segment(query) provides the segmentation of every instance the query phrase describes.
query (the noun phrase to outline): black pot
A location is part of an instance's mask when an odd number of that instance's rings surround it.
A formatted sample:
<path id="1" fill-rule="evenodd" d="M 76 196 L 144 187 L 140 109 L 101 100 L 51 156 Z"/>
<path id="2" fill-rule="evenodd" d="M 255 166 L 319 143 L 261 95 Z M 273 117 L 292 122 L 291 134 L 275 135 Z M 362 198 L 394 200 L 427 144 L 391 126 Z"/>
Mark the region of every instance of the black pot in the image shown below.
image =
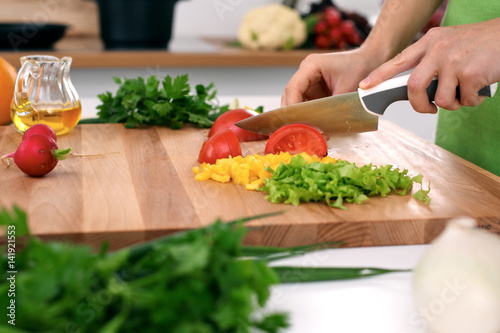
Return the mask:
<path id="1" fill-rule="evenodd" d="M 13 51 L 24 50 L 31 50 L 52 49 L 54 43 L 62 38 L 68 26 L 59 24 L 18 23 L 2 23 L 0 26 L 0 49 Z"/>
<path id="2" fill-rule="evenodd" d="M 106 49 L 167 49 L 171 37 L 174 8 L 177 0 L 96 0 L 99 6 L 101 37 L 104 43 Z"/>

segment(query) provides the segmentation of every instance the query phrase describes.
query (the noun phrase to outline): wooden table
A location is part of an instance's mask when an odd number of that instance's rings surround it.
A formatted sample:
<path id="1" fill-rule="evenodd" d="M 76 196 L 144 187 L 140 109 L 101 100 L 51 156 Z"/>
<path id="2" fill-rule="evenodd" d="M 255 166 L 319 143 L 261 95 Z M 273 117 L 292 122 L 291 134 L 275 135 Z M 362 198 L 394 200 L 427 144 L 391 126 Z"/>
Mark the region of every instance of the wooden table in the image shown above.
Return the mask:
<path id="1" fill-rule="evenodd" d="M 432 203 L 426 205 L 410 196 L 389 195 L 385 198 L 373 198 L 361 205 L 347 205 L 348 210 L 334 209 L 322 203 L 311 203 L 294 206 L 267 202 L 264 193 L 248 191 L 241 186 L 230 183 L 222 184 L 211 181 L 196 181 L 191 169 L 195 166 L 199 150 L 208 131 L 189 127 L 176 131 L 164 128 L 125 129 L 122 124 L 79 125 L 69 134 L 59 138 L 59 148 L 72 147 L 75 152 L 86 154 L 102 153 L 102 155 L 68 159 L 60 162 L 54 171 L 42 178 L 34 178 L 23 175 L 16 166 L 6 167 L 0 164 L 0 206 L 7 207 L 17 204 L 28 212 L 30 226 L 33 233 L 47 239 L 69 239 L 98 246 L 103 240 L 109 240 L 112 248 L 118 248 L 179 230 L 194 228 L 209 224 L 219 217 L 226 220 L 270 212 L 285 211 L 283 215 L 252 222 L 255 226 L 267 226 L 250 232 L 246 243 L 286 246 L 325 241 L 345 241 L 349 247 L 429 243 L 442 229 L 449 218 L 467 215 L 476 218 L 481 226 L 500 234 L 500 178 L 386 121 L 381 121 L 379 131 L 346 136 L 333 137 L 329 142 L 330 155 L 361 164 L 372 162 L 376 165 L 394 164 L 407 169 L 411 175 L 423 174 L 425 188 L 430 181 Z M 21 139 L 13 126 L 0 126 L 0 153 L 5 154 L 15 150 Z M 265 142 L 243 144 L 243 154 L 262 152 Z M 413 193 L 421 187 L 416 184 Z"/>

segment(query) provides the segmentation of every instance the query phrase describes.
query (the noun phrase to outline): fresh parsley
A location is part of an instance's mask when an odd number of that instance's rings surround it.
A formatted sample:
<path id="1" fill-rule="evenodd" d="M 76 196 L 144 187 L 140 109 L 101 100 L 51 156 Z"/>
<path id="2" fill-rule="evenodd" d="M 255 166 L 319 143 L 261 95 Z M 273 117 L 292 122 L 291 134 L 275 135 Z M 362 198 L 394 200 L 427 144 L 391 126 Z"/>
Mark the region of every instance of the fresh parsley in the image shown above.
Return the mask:
<path id="1" fill-rule="evenodd" d="M 150 125 L 167 126 L 173 129 L 181 129 L 185 123 L 189 123 L 202 128 L 208 128 L 219 115 L 229 109 L 229 105 L 219 105 L 216 98 L 216 93 L 213 82 L 206 86 L 201 84 L 196 85 L 192 92 L 188 80 L 188 74 L 173 78 L 167 75 L 161 83 L 155 75 L 146 78 L 139 77 L 134 79 L 122 78 L 113 78 L 119 87 L 115 94 L 108 92 L 98 95 L 102 103 L 98 108 L 98 119 L 84 119 L 79 123 L 125 123 L 126 128 L 133 128 L 144 125 Z"/>
<path id="2" fill-rule="evenodd" d="M 0 214 L 0 226 L 5 226 L 11 242 L 14 229 L 16 246 L 14 254 L 4 246 L 0 259 L 0 317 L 0 333 L 62 332 L 101 333 L 169 332 L 232 333 L 267 332 L 276 333 L 288 325 L 288 315 L 281 313 L 269 313 L 263 309 L 270 296 L 270 287 L 278 283 L 290 283 L 355 279 L 369 276 L 408 271 L 365 267 L 330 268 L 269 266 L 269 262 L 325 248 L 339 247 L 341 243 L 333 242 L 287 248 L 280 248 L 265 246 L 243 246 L 242 241 L 247 231 L 243 222 L 277 214 L 273 213 L 227 222 L 218 221 L 206 227 L 178 233 L 113 252 L 107 252 L 106 242 L 97 254 L 90 246 L 61 242 L 44 242 L 29 233 L 26 213 L 14 205 L 13 210 L 1 209 Z"/>
<path id="3" fill-rule="evenodd" d="M 147 332 L 213 332 L 247 332 L 258 327 L 261 332 L 277 332 L 279 328 L 287 326 L 287 316 L 283 314 L 268 314 L 254 318 L 254 311 L 264 306 L 270 294 L 270 286 L 279 282 L 279 278 L 264 260 L 245 259 L 241 242 L 246 232 L 241 220 L 228 223 L 217 222 L 207 227 L 173 235 L 151 242 L 113 252 L 95 253 L 89 246 L 58 242 L 43 242 L 32 235 L 25 235 L 28 239 L 23 248 L 16 247 L 14 265 L 6 250 L 0 257 L 0 290 L 2 294 L 0 298 L 0 332 L 104 332 L 108 333 Z M 27 231 L 26 214 L 16 207 L 12 212 L 0 211 L 0 225 L 6 225 L 17 231 L 16 242 L 20 246 L 23 233 Z M 14 321 L 15 325 L 8 323 L 11 300 L 15 301 Z M 8 297 L 10 287 L 15 294 Z M 11 286 L 10 276 L 14 276 L 15 280 Z"/>

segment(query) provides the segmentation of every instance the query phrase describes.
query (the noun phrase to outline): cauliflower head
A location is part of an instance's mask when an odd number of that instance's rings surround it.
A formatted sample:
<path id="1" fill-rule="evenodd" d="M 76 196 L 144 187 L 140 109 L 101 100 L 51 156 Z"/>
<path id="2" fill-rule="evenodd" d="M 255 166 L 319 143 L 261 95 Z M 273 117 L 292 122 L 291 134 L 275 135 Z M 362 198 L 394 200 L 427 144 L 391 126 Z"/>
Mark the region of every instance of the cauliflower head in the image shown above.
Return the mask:
<path id="1" fill-rule="evenodd" d="M 245 48 L 254 49 L 270 50 L 291 49 L 300 46 L 306 40 L 307 34 L 306 24 L 295 10 L 284 5 L 275 3 L 256 8 L 248 12 L 243 19 L 238 30 L 238 40 Z"/>

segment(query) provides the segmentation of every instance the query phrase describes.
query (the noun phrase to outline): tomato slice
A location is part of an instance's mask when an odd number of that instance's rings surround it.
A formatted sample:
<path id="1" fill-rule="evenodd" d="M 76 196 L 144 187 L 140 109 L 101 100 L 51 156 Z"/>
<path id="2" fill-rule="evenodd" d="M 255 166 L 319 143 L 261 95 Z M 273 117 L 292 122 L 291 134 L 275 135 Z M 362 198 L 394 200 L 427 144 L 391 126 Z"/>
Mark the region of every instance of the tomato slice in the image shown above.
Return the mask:
<path id="1" fill-rule="evenodd" d="M 263 140 L 268 138 L 268 136 L 242 129 L 236 126 L 235 123 L 241 120 L 254 116 L 258 114 L 257 112 L 245 109 L 233 109 L 225 112 L 218 117 L 215 121 L 211 128 L 208 136 L 211 137 L 217 133 L 225 129 L 231 129 L 235 133 L 238 138 L 240 142 L 247 142 L 252 141 Z"/>
<path id="2" fill-rule="evenodd" d="M 229 129 L 227 129 L 217 133 L 204 142 L 200 151 L 198 159 L 198 163 L 207 163 L 212 164 L 216 163 L 217 159 L 232 157 L 242 155 L 241 147 L 236 134 Z"/>
<path id="3" fill-rule="evenodd" d="M 303 123 L 296 123 L 283 126 L 274 132 L 270 137 L 266 145 L 265 150 L 266 154 L 271 153 L 275 154 L 281 152 L 288 152 L 291 154 L 296 154 L 304 152 L 310 155 L 323 156 L 327 156 L 327 141 L 320 131 L 314 127 Z"/>

